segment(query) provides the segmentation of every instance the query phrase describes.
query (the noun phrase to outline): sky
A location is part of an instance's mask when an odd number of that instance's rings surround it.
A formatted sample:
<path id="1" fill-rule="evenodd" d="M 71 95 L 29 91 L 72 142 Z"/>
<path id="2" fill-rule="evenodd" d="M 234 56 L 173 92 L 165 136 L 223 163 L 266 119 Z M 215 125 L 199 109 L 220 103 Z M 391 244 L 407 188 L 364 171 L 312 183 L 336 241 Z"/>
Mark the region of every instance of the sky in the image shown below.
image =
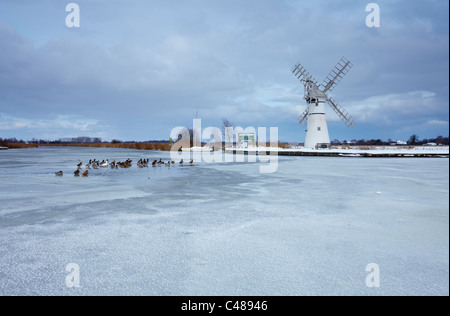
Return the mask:
<path id="1" fill-rule="evenodd" d="M 286 0 L 74 0 L 80 9 L 80 27 L 68 28 L 66 22 L 68 0 L 0 0 L 0 138 L 15 137 L 21 139 L 54 139 L 82 136 L 99 137 L 107 141 L 114 139 L 139 141 L 169 139 L 171 130 L 178 126 L 192 127 L 194 117 L 202 118 L 202 127 L 214 126 L 221 127 L 224 118 L 241 127 L 278 127 L 280 141 L 304 142 L 306 130 L 296 121 L 306 107 L 302 84 L 290 71 L 299 61 L 320 83 L 343 55 L 355 65 L 330 95 L 358 121 L 355 127 L 349 129 L 327 105 L 327 120 L 331 140 L 374 139 L 406 140 L 414 133 L 421 139 L 449 135 L 449 2 L 445 0 L 387 0 L 373 1 L 380 7 L 380 27 L 369 28 L 366 24 L 366 6 L 372 1 L 356 0 L 324 0 L 308 1 Z"/>

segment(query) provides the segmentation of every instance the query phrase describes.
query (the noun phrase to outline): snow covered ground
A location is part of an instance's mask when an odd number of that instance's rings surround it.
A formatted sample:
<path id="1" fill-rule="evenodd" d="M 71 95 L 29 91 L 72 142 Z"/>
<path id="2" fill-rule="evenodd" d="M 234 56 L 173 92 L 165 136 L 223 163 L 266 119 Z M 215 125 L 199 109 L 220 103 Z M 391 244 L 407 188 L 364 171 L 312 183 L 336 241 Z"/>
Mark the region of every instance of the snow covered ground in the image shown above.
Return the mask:
<path id="1" fill-rule="evenodd" d="M 406 146 L 361 146 L 345 147 L 339 146 L 337 147 L 333 147 L 329 149 L 314 149 L 301 147 L 285 149 L 283 148 L 256 147 L 247 149 L 253 151 L 266 151 L 289 152 L 301 152 L 332 153 L 357 154 L 369 153 L 370 154 L 390 154 L 394 155 L 399 154 L 428 154 L 449 155 L 449 146 L 418 146 L 410 148 Z M 232 150 L 232 148 L 227 148 L 227 150 Z"/>
<path id="2" fill-rule="evenodd" d="M 360 159 L 323 157 L 280 157 L 278 172 L 273 174 L 260 174 L 258 164 L 236 163 L 198 164 L 193 167 L 168 167 L 93 170 L 88 178 L 76 178 L 71 175 L 80 160 L 99 159 L 120 160 L 145 158 L 169 160 L 169 153 L 120 149 L 92 148 L 40 148 L 1 151 L 0 159 L 0 295 L 449 295 L 449 159 Z M 380 266 L 380 288 L 366 287 L 366 267 L 371 262 Z M 67 288 L 66 283 L 66 265 L 76 263 L 80 269 L 80 288 Z M 66 174 L 62 177 L 55 177 L 54 172 L 61 170 Z"/>

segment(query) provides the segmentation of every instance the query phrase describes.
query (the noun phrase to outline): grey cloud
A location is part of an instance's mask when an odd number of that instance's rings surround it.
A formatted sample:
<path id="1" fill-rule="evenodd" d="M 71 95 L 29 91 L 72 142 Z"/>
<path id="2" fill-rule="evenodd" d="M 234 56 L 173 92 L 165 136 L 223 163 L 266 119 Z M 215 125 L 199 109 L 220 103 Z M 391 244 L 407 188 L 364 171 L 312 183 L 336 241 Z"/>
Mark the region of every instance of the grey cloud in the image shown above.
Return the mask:
<path id="1" fill-rule="evenodd" d="M 449 18 L 441 13 L 443 5 L 448 9 L 448 3 L 429 1 L 395 2 L 379 1 L 382 12 L 382 27 L 378 30 L 365 28 L 365 3 L 346 1 L 210 1 L 176 2 L 137 1 L 130 5 L 128 1 L 115 0 L 99 3 L 79 1 L 82 8 L 82 27 L 78 30 L 64 30 L 37 47 L 33 39 L 19 33 L 13 26 L 0 23 L 0 112 L 13 117 L 41 120 L 47 120 L 63 115 L 80 115 L 83 119 L 101 122 L 92 130 L 109 138 L 142 139 L 166 137 L 173 126 L 190 123 L 196 107 L 209 122 L 220 124 L 221 117 L 226 117 L 238 124 L 271 125 L 275 122 L 285 130 L 294 124 L 304 108 L 303 89 L 290 71 L 294 63 L 301 61 L 318 80 L 322 80 L 343 54 L 356 65 L 331 95 L 363 122 L 379 122 L 381 117 L 386 117 L 386 128 L 391 128 L 389 122 L 400 121 L 406 124 L 439 120 L 448 115 L 448 32 L 441 25 Z M 420 95 L 420 90 L 434 93 L 431 104 Z M 443 125 L 435 124 L 430 128 L 430 133 L 441 131 Z M 427 109 L 427 116 L 423 117 L 422 109 Z M 330 114 L 330 121 L 337 120 Z M 375 133 L 369 129 L 364 133 Z"/>

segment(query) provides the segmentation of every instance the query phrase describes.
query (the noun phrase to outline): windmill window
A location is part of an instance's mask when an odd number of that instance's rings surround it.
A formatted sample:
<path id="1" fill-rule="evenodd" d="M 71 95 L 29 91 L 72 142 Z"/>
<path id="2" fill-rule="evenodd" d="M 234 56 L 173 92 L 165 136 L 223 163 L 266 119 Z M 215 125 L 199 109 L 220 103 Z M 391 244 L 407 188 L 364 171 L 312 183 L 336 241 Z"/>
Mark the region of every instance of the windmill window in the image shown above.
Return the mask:
<path id="1" fill-rule="evenodd" d="M 317 130 L 320 131 L 321 131 L 321 127 L 318 127 Z"/>

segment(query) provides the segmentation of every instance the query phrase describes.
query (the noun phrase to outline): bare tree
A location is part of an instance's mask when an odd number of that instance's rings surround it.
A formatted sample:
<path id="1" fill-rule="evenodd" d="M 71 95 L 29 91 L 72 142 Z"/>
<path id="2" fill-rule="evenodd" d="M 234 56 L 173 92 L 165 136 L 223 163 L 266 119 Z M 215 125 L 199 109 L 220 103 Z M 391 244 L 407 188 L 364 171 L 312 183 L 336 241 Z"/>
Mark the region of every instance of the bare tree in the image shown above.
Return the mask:
<path id="1" fill-rule="evenodd" d="M 224 118 L 223 121 L 223 129 L 225 137 L 225 140 L 227 144 L 231 144 L 233 140 L 234 130 L 233 132 L 234 126 L 228 119 Z"/>
<path id="2" fill-rule="evenodd" d="M 419 137 L 415 134 L 413 134 L 409 139 L 408 143 L 411 145 L 417 145 L 415 144 L 419 142 Z"/>

